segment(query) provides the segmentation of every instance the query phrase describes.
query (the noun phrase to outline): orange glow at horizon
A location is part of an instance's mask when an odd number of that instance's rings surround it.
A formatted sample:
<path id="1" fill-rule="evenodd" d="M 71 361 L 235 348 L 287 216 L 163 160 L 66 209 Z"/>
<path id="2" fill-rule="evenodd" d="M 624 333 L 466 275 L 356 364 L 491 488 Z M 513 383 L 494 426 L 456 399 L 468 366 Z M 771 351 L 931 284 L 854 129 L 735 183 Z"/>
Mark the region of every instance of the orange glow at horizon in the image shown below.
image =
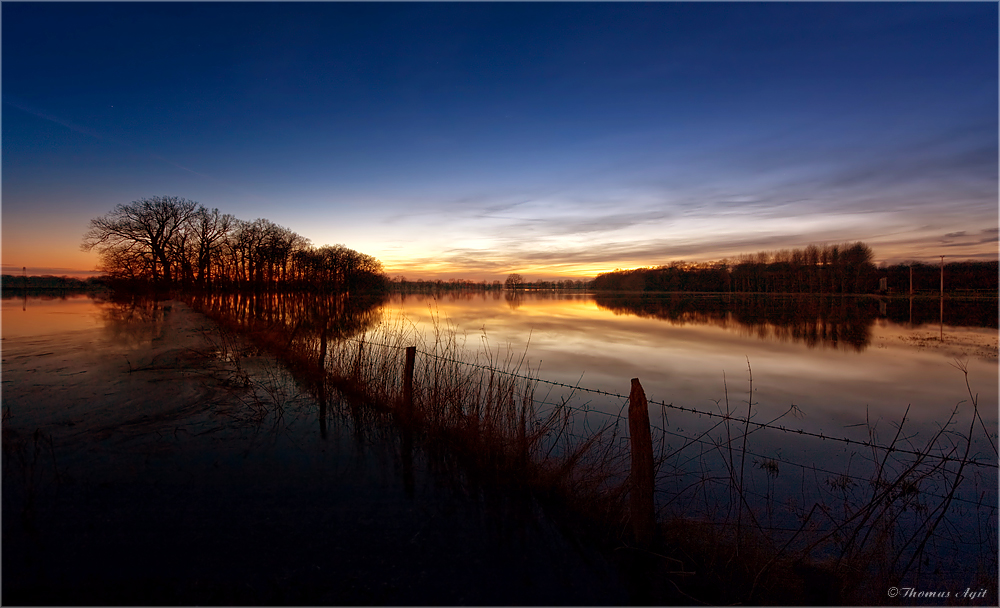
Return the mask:
<path id="1" fill-rule="evenodd" d="M 380 259 L 389 278 L 403 276 L 410 280 L 431 280 L 504 281 L 510 273 L 519 273 L 528 281 L 589 280 L 600 274 L 616 270 L 659 266 L 678 261 L 702 263 L 731 259 L 740 254 L 802 247 L 797 243 L 752 245 L 737 253 L 707 244 L 706 250 L 690 256 L 647 257 L 638 252 L 629 252 L 620 259 L 614 259 L 610 253 L 607 262 L 589 260 L 575 263 L 570 253 L 543 261 L 536 261 L 485 249 L 481 257 L 449 258 L 447 253 L 437 254 L 424 248 L 416 248 L 408 255 L 400 253 L 400 248 L 372 239 L 364 239 L 347 246 Z M 35 219 L 27 230 L 14 230 L 14 223 L 4 226 L 2 246 L 2 272 L 20 274 L 22 267 L 27 267 L 30 274 L 70 274 L 78 276 L 98 274 L 99 256 L 95 251 L 85 252 L 79 248 L 85 226 L 75 222 L 47 226 L 45 231 L 41 231 L 42 220 Z M 879 242 L 876 238 L 865 242 L 875 250 L 875 263 L 897 264 L 911 259 L 938 264 L 940 252 L 949 251 L 945 261 L 997 259 L 996 243 L 984 243 L 964 248 L 944 248 L 938 243 L 918 239 L 896 242 Z"/>
<path id="2" fill-rule="evenodd" d="M 404 276 L 408 280 L 448 280 L 452 278 L 479 281 L 505 280 L 509 274 L 516 273 L 522 275 L 527 281 L 544 280 L 574 280 L 591 279 L 602 273 L 614 270 L 603 265 L 573 265 L 569 264 L 551 265 L 513 265 L 501 271 L 479 270 L 465 270 L 443 262 L 434 265 L 384 267 L 388 277 Z"/>

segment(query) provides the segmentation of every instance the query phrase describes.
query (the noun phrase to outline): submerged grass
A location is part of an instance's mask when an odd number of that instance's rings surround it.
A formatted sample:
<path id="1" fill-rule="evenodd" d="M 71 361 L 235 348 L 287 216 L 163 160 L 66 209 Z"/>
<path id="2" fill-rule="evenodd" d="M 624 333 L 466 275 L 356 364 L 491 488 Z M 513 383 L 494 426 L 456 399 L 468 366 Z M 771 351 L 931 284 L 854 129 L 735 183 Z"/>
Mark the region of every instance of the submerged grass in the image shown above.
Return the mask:
<path id="1" fill-rule="evenodd" d="M 637 603 L 696 604 L 895 604 L 886 591 L 907 581 L 928 581 L 997 589 L 996 507 L 960 498 L 959 488 L 971 480 L 989 489 L 989 475 L 970 476 L 970 450 L 978 424 L 996 454 L 996 446 L 980 416 L 977 396 L 969 389 L 971 414 L 968 426 L 958 430 L 959 407 L 922 446 L 904 430 L 905 414 L 887 446 L 861 455 L 865 473 L 836 473 L 752 452 L 753 375 L 749 363 L 747 407 L 731 408 L 727 387 L 722 420 L 692 437 L 669 431 L 665 413 L 653 434 L 658 506 L 657 529 L 652 539 L 635 539 L 630 532 L 628 501 L 630 484 L 628 432 L 620 417 L 592 427 L 585 408 L 575 405 L 573 392 L 554 398 L 537 394 L 540 385 L 523 352 L 490 344 L 484 333 L 474 349 L 452 324 L 437 317 L 426 336 L 402 316 L 384 317 L 347 338 L 330 329 L 328 322 L 250 321 L 217 306 L 200 308 L 221 325 L 220 354 L 239 358 L 238 334 L 278 356 L 307 385 L 322 393 L 332 387 L 369 410 L 394 417 L 407 443 L 415 438 L 425 450 L 453 455 L 478 483 L 527 493 L 572 535 L 587 536 L 620 565 Z M 979 558 L 971 579 L 951 580 L 946 547 L 972 543 Z M 774 481 L 794 466 L 802 469 L 802 500 L 779 500 Z M 977 518 L 977 539 L 961 538 L 946 516 L 959 503 Z M 252 413 L 280 419 L 280 396 L 258 386 L 251 395 L 270 395 L 247 404 Z M 411 403 L 403 401 L 405 348 L 416 346 Z M 876 424 L 867 422 L 871 445 L 880 445 Z M 237 380 L 248 376 L 234 358 Z M 798 413 L 794 406 L 773 421 Z M 669 442 L 683 436 L 680 447 Z"/>

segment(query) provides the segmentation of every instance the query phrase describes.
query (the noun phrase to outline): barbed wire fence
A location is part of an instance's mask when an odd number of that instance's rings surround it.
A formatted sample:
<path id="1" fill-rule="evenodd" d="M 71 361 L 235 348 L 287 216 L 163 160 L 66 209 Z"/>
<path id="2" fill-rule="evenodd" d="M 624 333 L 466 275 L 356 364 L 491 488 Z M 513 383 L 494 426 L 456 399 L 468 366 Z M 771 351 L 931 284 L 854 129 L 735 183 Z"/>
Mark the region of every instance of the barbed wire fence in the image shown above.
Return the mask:
<path id="1" fill-rule="evenodd" d="M 826 551 L 836 555 L 878 554 L 872 548 L 893 526 L 892 563 L 910 564 L 929 546 L 973 549 L 997 560 L 997 451 L 995 437 L 979 417 L 981 450 L 970 454 L 975 419 L 967 432 L 955 430 L 957 408 L 927 443 L 917 446 L 914 433 L 903 433 L 906 415 L 896 424 L 896 435 L 890 442 L 880 441 L 872 426 L 863 422 L 868 438 L 837 436 L 788 425 L 783 419 L 796 413 L 793 407 L 770 420 L 760 420 L 752 395 L 733 407 L 716 401 L 717 412 L 643 397 L 650 420 L 645 421 L 653 441 L 655 517 L 663 526 L 677 517 L 727 531 L 739 539 L 750 530 L 769 537 L 780 553 Z M 572 486 L 603 492 L 625 505 L 633 489 L 631 410 L 634 396 L 539 377 L 522 355 L 488 348 L 468 353 L 451 327 L 435 327 L 429 339 L 401 320 L 372 326 L 351 338 L 265 323 L 282 335 L 279 342 L 313 363 L 318 359 L 325 374 L 362 388 L 356 393 L 375 403 L 396 407 L 407 391 L 426 428 L 458 431 L 509 457 L 558 470 Z M 406 351 L 411 348 L 415 361 L 408 379 L 404 375 Z M 622 533 L 628 535 L 630 512 L 623 507 Z M 777 442 L 759 440 L 768 432 L 782 439 Z M 960 524 L 943 516 L 957 513 Z"/>
<path id="2" fill-rule="evenodd" d="M 1000 465 L 995 461 L 989 462 L 977 459 L 964 459 L 959 457 L 936 454 L 926 454 L 920 451 L 894 446 L 881 445 L 873 441 L 862 441 L 845 437 L 841 437 L 746 419 L 729 413 L 722 413 L 677 405 L 654 400 L 648 400 L 649 404 L 677 411 L 749 425 L 757 429 L 767 429 L 865 448 L 906 455 L 928 457 L 947 462 L 963 462 L 970 466 L 998 469 Z M 599 395 L 620 400 L 626 406 L 630 396 L 617 393 L 558 382 L 456 359 L 417 349 L 417 353 L 423 356 L 455 365 L 463 366 L 503 375 L 537 384 L 549 385 L 577 392 Z M 543 404 L 563 407 L 570 410 L 586 414 L 596 414 L 623 421 L 628 419 L 620 411 L 616 414 L 596 409 L 582 408 L 563 403 L 539 401 Z M 348 340 L 356 343 L 398 350 L 402 350 L 407 347 L 354 339 Z M 670 434 L 666 429 L 651 425 L 652 430 Z M 795 463 L 784 461 L 784 464 L 795 466 L 806 466 Z"/>
<path id="3" fill-rule="evenodd" d="M 806 550 L 819 539 L 850 544 L 873 535 L 871 529 L 886 519 L 909 528 L 899 542 L 898 562 L 928 542 L 966 544 L 967 534 L 953 525 L 931 526 L 945 510 L 970 516 L 988 535 L 995 554 L 997 446 L 986 432 L 988 455 L 962 453 L 952 419 L 926 446 L 913 445 L 912 437 L 898 432 L 892 443 L 880 442 L 870 428 L 867 439 L 831 435 L 783 424 L 783 417 L 794 413 L 794 406 L 772 420 L 758 421 L 727 408 L 713 411 L 650 399 L 647 404 L 654 419 L 648 426 L 654 440 L 656 514 L 659 520 L 695 516 L 708 525 L 724 528 L 753 528 L 787 544 L 798 538 Z M 451 420 L 476 420 L 481 427 L 504 428 L 512 449 L 526 449 L 534 459 L 574 460 L 578 470 L 606 491 L 630 492 L 629 395 L 537 377 L 517 355 L 475 354 L 470 361 L 460 356 L 453 337 L 415 350 L 417 363 L 412 381 L 414 398 L 428 416 Z M 336 373 L 363 374 L 387 403 L 403 391 L 403 352 L 411 344 L 402 334 L 389 332 L 390 340 L 368 335 L 343 340 Z M 822 462 L 789 456 L 778 449 L 759 449 L 760 442 L 746 440 L 761 432 L 842 448 L 847 466 L 838 469 L 827 450 L 817 453 Z M 679 414 L 702 424 L 667 424 L 667 414 Z M 746 411 L 749 405 L 744 398 L 739 408 Z M 906 415 L 896 426 L 901 431 Z"/>

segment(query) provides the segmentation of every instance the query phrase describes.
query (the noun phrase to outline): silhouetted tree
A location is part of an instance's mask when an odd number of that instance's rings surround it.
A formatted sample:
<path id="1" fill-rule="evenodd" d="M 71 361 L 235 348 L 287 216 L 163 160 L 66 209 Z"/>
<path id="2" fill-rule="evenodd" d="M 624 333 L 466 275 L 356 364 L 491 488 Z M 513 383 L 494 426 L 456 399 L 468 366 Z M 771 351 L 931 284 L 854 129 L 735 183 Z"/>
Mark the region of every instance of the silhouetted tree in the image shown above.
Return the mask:
<path id="1" fill-rule="evenodd" d="M 214 285 L 269 290 L 274 289 L 309 288 L 335 291 L 384 289 L 386 282 L 381 262 L 375 258 L 340 245 L 313 248 L 308 240 L 289 229 L 262 218 L 248 222 L 178 197 L 153 197 L 118 206 L 110 213 L 92 221 L 81 248 L 85 250 L 97 249 L 101 257 L 101 267 L 109 277 L 123 280 L 205 287 Z"/>
<path id="2" fill-rule="evenodd" d="M 127 259 L 130 268 L 148 268 L 152 281 L 168 283 L 172 280 L 171 241 L 176 240 L 186 224 L 198 207 L 197 203 L 178 197 L 152 197 L 138 200 L 126 205 L 121 203 L 111 212 L 104 216 L 91 220 L 90 228 L 84 237 L 82 248 L 85 252 L 96 249 L 101 256 L 102 265 L 112 272 L 118 271 L 118 263 Z"/>
<path id="3" fill-rule="evenodd" d="M 523 288 L 525 281 L 521 274 L 515 273 L 511 273 L 507 278 L 504 285 L 505 289 L 511 290 L 515 290 Z"/>
<path id="4" fill-rule="evenodd" d="M 821 248 L 811 245 L 804 250 L 761 251 L 755 254 L 741 254 L 734 261 L 693 264 L 677 261 L 664 266 L 616 271 L 599 275 L 593 282 L 593 289 L 603 291 L 673 291 L 795 293 L 867 293 L 877 284 L 872 249 L 861 242 L 852 244 L 830 245 Z"/>
<path id="5" fill-rule="evenodd" d="M 203 287 L 211 284 L 213 259 L 217 259 L 216 252 L 224 241 L 228 237 L 236 222 L 236 218 L 228 214 L 221 214 L 218 209 L 208 210 L 201 206 L 189 220 L 191 230 L 194 238 L 193 249 L 194 261 L 192 265 L 196 271 L 194 278 L 197 283 Z"/>

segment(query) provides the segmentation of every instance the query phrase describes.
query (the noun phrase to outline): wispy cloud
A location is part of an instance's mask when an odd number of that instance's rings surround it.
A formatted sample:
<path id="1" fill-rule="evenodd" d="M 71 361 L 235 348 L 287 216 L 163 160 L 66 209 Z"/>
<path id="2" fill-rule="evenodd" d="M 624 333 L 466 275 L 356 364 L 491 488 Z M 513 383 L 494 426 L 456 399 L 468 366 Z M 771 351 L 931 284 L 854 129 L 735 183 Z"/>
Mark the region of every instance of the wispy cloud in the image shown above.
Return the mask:
<path id="1" fill-rule="evenodd" d="M 42 110 L 7 93 L 3 94 L 3 103 L 11 106 L 36 117 L 61 126 L 75 132 L 92 137 L 99 140 L 117 143 L 122 143 L 122 142 L 90 128 L 57 116 Z"/>

